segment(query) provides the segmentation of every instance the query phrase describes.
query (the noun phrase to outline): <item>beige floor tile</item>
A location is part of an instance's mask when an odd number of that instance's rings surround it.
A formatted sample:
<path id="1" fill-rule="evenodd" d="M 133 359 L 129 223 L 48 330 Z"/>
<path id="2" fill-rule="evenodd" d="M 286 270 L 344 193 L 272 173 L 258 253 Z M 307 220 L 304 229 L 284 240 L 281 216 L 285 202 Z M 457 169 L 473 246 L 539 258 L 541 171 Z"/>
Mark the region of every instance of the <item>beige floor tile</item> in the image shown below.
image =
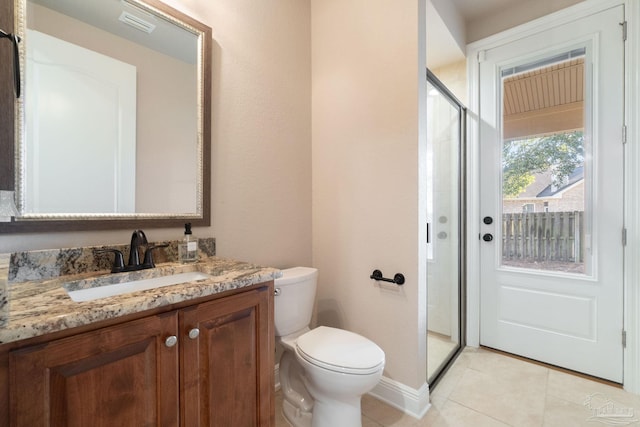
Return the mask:
<path id="1" fill-rule="evenodd" d="M 484 349 L 466 348 L 451 368 L 431 393 L 431 408 L 420 421 L 368 395 L 364 396 L 362 402 L 362 427 L 559 427 L 613 425 L 607 418 L 590 419 L 595 413 L 593 409 L 605 407 L 607 403 L 612 403 L 617 410 L 628 411 L 627 425 L 640 427 L 640 421 L 636 420 L 635 414 L 640 414 L 640 397 L 626 392 L 622 389 L 559 371 Z M 276 427 L 290 427 L 282 415 L 282 393 L 276 392 Z"/>
<path id="2" fill-rule="evenodd" d="M 362 399 L 362 411 L 365 416 L 377 422 L 383 426 L 408 427 L 415 425 L 417 420 L 413 417 L 369 395 L 365 395 Z"/>
<path id="3" fill-rule="evenodd" d="M 429 427 L 435 425 L 435 424 L 440 416 L 440 409 L 432 404 L 431 408 L 430 408 L 422 419 L 416 421 L 413 427 Z M 446 404 L 446 400 L 442 405 Z"/>
<path id="4" fill-rule="evenodd" d="M 469 360 L 469 368 L 492 375 L 496 378 L 515 382 L 525 380 L 525 382 L 528 378 L 537 379 L 539 375 L 547 375 L 549 369 L 543 366 L 520 359 L 484 349 L 480 349 Z"/>
<path id="5" fill-rule="evenodd" d="M 574 403 L 581 405 L 591 396 L 598 394 L 617 402 L 621 405 L 635 409 L 636 413 L 640 414 L 640 396 L 635 395 L 624 391 L 621 387 L 605 384 L 571 374 L 554 370 L 550 370 L 547 394 L 555 396 Z"/>
<path id="6" fill-rule="evenodd" d="M 468 368 L 448 399 L 513 426 L 524 427 L 534 426 L 538 427 L 542 425 L 547 375 L 547 371 L 532 371 L 519 373 L 509 366 L 509 372 L 501 377 L 494 373 L 481 372 Z"/>
<path id="7" fill-rule="evenodd" d="M 443 408 L 444 406 L 448 401 L 448 397 L 438 394 L 434 394 L 430 396 L 430 399 L 431 407 L 428 412 L 428 413 L 437 411 Z"/>
<path id="8" fill-rule="evenodd" d="M 382 425 L 368 417 L 363 415 L 362 420 L 362 427 L 382 427 Z"/>
<path id="9" fill-rule="evenodd" d="M 442 395 L 448 395 L 453 389 L 457 383 L 468 366 L 468 362 L 464 359 L 465 353 L 463 352 L 454 363 L 446 372 L 442 378 L 438 382 L 436 386 L 433 390 L 434 393 L 438 393 Z"/>
<path id="10" fill-rule="evenodd" d="M 508 425 L 502 422 L 452 401 L 447 401 L 443 408 L 439 410 L 437 418 L 431 423 L 421 423 L 415 425 L 423 427 L 508 427 Z"/>
<path id="11" fill-rule="evenodd" d="M 465 371 L 469 365 L 472 358 L 476 353 L 478 349 L 467 347 L 462 352 L 457 358 L 454 363 L 440 380 L 434 389 L 430 391 L 431 402 L 436 407 L 438 407 L 447 400 L 453 390 L 462 377 Z"/>
<path id="12" fill-rule="evenodd" d="M 485 351 L 479 348 L 465 347 L 455 360 L 453 365 L 460 368 L 464 368 L 468 367 L 475 356 L 479 351 Z"/>
<path id="13" fill-rule="evenodd" d="M 594 426 L 600 423 L 588 422 L 591 414 L 585 406 L 571 402 L 552 396 L 547 396 L 547 400 L 545 408 L 544 420 L 543 427 Z"/>
<path id="14" fill-rule="evenodd" d="M 381 424 L 382 426 L 387 427 L 415 427 L 419 421 L 419 420 L 416 419 L 409 416 L 405 416 L 405 417 L 387 424 Z"/>
<path id="15" fill-rule="evenodd" d="M 433 374 L 445 361 L 449 360 L 451 353 L 454 352 L 458 344 L 455 342 L 451 341 L 451 338 L 435 333 L 429 332 L 427 339 L 427 378 L 431 378 Z"/>
<path id="16" fill-rule="evenodd" d="M 282 409 L 282 395 L 279 389 L 275 394 L 275 427 L 290 427 L 290 424 L 286 420 L 283 414 Z"/>
<path id="17" fill-rule="evenodd" d="M 594 393 L 599 392 L 607 394 L 617 393 L 618 391 L 616 387 L 604 384 L 574 375 L 556 370 L 550 370 L 547 393 L 549 394 L 577 404 L 583 404 L 587 396 Z"/>

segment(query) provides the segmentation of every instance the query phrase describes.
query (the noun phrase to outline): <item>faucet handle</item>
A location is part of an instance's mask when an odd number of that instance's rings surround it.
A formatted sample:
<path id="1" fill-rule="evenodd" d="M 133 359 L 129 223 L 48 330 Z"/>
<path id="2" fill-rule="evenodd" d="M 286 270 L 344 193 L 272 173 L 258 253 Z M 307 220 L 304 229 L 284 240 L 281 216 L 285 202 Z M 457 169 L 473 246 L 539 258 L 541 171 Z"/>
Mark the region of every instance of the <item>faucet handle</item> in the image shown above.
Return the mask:
<path id="1" fill-rule="evenodd" d="M 156 245 L 148 246 L 145 252 L 143 264 L 146 267 L 154 268 L 155 266 L 153 259 L 153 250 L 157 249 L 158 248 L 168 247 L 170 245 L 167 243 L 163 244 L 160 244 Z"/>
<path id="2" fill-rule="evenodd" d="M 118 250 L 110 248 L 104 249 L 94 249 L 94 255 L 105 253 L 114 253 L 114 261 L 113 266 L 111 272 L 114 273 L 122 272 L 124 269 L 124 260 L 122 252 Z"/>

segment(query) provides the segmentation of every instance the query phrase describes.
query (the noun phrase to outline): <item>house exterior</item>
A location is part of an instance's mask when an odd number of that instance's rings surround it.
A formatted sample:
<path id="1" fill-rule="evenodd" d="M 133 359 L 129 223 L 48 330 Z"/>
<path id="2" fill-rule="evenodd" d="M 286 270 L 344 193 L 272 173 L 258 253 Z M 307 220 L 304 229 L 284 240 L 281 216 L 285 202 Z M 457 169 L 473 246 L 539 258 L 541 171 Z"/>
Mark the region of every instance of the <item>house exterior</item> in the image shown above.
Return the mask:
<path id="1" fill-rule="evenodd" d="M 505 198 L 503 201 L 503 213 L 540 212 L 563 212 L 584 211 L 585 186 L 584 185 L 584 168 L 580 167 L 575 170 L 568 178 L 565 185 L 558 188 L 552 183 L 552 176 L 550 172 L 535 174 L 535 180 L 520 194 L 515 198 Z"/>

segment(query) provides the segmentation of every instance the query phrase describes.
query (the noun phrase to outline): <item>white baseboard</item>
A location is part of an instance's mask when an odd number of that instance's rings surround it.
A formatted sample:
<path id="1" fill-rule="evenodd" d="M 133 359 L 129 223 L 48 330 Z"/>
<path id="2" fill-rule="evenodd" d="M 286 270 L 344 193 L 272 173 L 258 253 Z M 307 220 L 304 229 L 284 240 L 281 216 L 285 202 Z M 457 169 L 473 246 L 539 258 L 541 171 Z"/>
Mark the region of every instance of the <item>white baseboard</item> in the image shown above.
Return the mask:
<path id="1" fill-rule="evenodd" d="M 398 382 L 382 376 L 380 381 L 376 386 L 369 394 L 386 403 L 415 418 L 420 419 L 424 416 L 430 407 L 429 392 L 428 384 L 424 383 L 422 387 L 417 390 Z M 275 390 L 280 390 L 279 371 L 279 363 L 274 366 Z"/>
<path id="2" fill-rule="evenodd" d="M 369 394 L 402 411 L 415 418 L 420 419 L 424 416 L 431 406 L 429 398 L 429 387 L 426 382 L 417 390 L 407 386 L 402 383 L 393 380 L 383 376 L 378 384 Z"/>

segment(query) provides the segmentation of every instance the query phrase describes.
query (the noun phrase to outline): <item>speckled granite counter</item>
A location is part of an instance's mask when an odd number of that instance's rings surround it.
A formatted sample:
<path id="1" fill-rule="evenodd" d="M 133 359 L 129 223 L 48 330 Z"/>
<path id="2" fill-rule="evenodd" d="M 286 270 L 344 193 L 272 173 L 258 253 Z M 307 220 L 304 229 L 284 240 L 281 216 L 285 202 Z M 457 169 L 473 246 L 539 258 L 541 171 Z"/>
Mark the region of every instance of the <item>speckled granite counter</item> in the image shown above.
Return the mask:
<path id="1" fill-rule="evenodd" d="M 212 256 L 193 264 L 181 264 L 174 262 L 158 264 L 156 269 L 143 270 L 135 273 L 119 273 L 115 274 L 91 272 L 15 283 L 8 279 L 10 269 L 6 262 L 0 264 L 0 282 L 8 283 L 8 315 L 6 324 L 0 328 L 0 343 L 12 342 L 126 315 L 253 285 L 278 278 L 281 274 L 280 270 Z M 85 302 L 73 302 L 63 287 L 70 282 L 81 283 L 83 279 L 101 277 L 108 281 L 119 275 L 135 275 L 136 279 L 162 274 L 171 274 L 192 271 L 199 271 L 212 275 L 211 279 L 185 283 L 147 290 Z"/>

